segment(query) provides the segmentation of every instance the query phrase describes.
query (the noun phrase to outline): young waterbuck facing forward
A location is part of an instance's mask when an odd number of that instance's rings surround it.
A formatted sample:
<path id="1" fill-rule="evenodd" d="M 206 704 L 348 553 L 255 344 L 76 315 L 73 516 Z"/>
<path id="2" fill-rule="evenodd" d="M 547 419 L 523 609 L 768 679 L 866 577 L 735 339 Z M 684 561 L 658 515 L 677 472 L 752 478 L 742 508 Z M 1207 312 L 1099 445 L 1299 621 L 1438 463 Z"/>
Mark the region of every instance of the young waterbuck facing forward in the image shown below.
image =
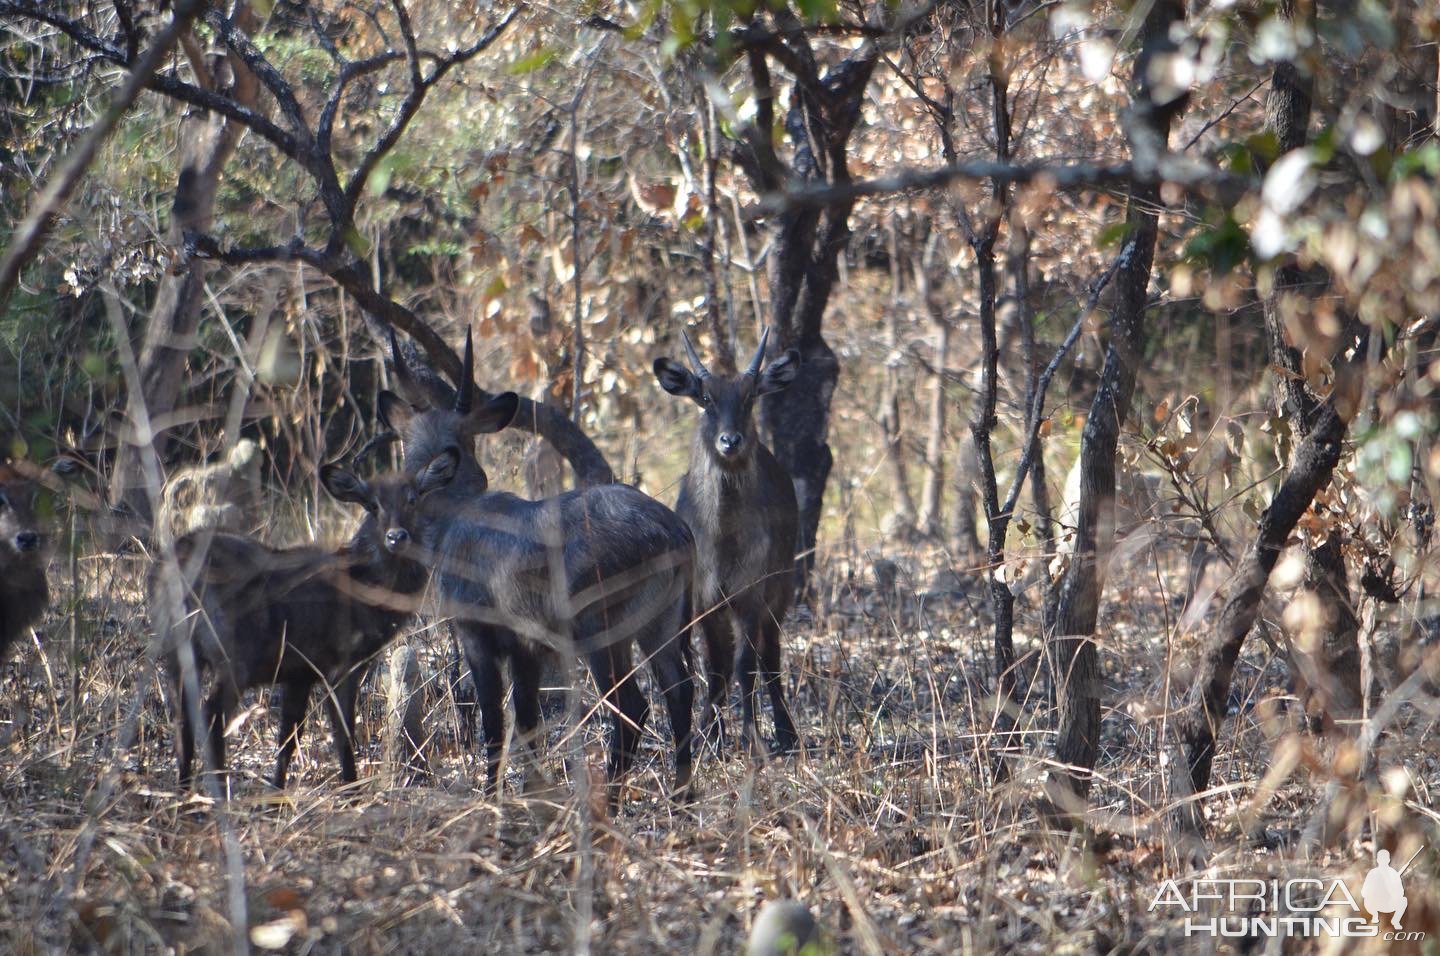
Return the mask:
<path id="1" fill-rule="evenodd" d="M 785 702 L 781 673 L 780 626 L 793 601 L 793 571 L 798 509 L 791 478 L 766 446 L 758 440 L 752 411 L 757 397 L 786 388 L 795 378 L 800 354 L 792 349 L 762 370 L 769 333 L 767 328 L 749 366 L 740 376 L 713 375 L 698 358 L 687 336 L 682 336 L 692 369 L 665 357 L 654 360 L 654 373 L 666 392 L 695 400 L 703 414 L 693 442 L 688 475 L 683 478 L 676 511 L 687 521 L 697 540 L 697 597 L 707 657 L 708 700 L 704 726 L 723 746 L 724 732 L 720 714 L 739 645 L 738 674 L 742 695 L 743 732 L 751 746 L 758 742 L 755 693 L 757 677 L 765 682 L 773 709 L 777 749 L 793 751 L 798 738 Z"/>
<path id="2" fill-rule="evenodd" d="M 272 783 L 282 789 L 313 686 L 321 682 L 344 782 L 357 780 L 353 747 L 355 696 L 367 662 L 382 650 L 408 618 L 429 574 L 414 555 L 413 520 L 420 503 L 455 477 L 457 455 L 439 455 L 416 477 L 398 473 L 367 482 L 333 465 L 322 468 L 322 482 L 335 499 L 362 505 L 369 513 L 351 540 L 334 552 L 308 546 L 276 550 L 244 536 L 205 530 L 185 534 L 174 545 L 180 573 L 157 562 L 149 577 L 151 615 L 175 686 L 179 771 L 181 786 L 189 786 L 194 753 L 191 701 L 182 669 L 181 656 L 192 654 L 198 681 L 201 671 L 213 671 L 215 687 L 205 702 L 204 715 L 214 770 L 224 771 L 224 729 L 243 689 L 274 684 L 282 689 L 279 752 Z"/>
<path id="3" fill-rule="evenodd" d="M 0 465 L 0 663 L 4 662 L 10 646 L 19 639 L 24 630 L 40 619 L 48 602 L 48 587 L 46 575 L 46 537 L 35 513 L 38 486 L 7 465 Z"/>
<path id="4" fill-rule="evenodd" d="M 617 801 L 621 777 L 632 762 L 650 709 L 636 679 L 631 645 L 638 644 L 665 699 L 675 741 L 675 793 L 689 793 L 693 691 L 689 655 L 689 629 L 694 550 L 691 532 L 672 511 L 630 486 L 598 486 L 536 501 L 488 490 L 488 479 L 472 453 L 475 436 L 504 429 L 516 414 L 517 396 L 508 392 L 475 407 L 472 343 L 467 335 L 462 383 L 451 408 L 437 407 L 392 341 L 398 384 L 409 400 L 388 392 L 380 394 L 381 419 L 401 437 L 406 469 L 421 470 L 438 455 L 460 454 L 459 474 L 445 490 L 425 500 L 418 533 L 435 569 L 444 612 L 455 617 L 476 688 L 485 741 L 490 787 L 498 789 L 505 730 L 501 665 L 508 661 L 519 738 L 534 745 L 540 722 L 539 687 L 544 655 L 551 650 L 584 656 L 613 718 L 609 765 L 611 806 Z"/>

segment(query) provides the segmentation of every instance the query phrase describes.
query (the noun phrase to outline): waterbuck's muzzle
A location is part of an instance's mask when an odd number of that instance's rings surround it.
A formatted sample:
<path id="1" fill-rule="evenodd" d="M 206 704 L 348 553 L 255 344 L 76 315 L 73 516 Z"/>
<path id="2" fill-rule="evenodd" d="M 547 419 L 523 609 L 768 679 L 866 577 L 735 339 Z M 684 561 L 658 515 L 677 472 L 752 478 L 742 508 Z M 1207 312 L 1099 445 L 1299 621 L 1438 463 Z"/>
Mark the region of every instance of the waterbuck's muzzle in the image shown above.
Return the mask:
<path id="1" fill-rule="evenodd" d="M 16 533 L 13 539 L 13 546 L 17 552 L 29 552 L 37 550 L 40 545 L 40 536 L 35 530 L 26 530 Z"/>
<path id="2" fill-rule="evenodd" d="M 738 455 L 744 445 L 744 436 L 738 432 L 723 432 L 715 439 L 715 448 L 718 454 L 727 459 Z"/>
<path id="3" fill-rule="evenodd" d="M 397 552 L 406 546 L 410 540 L 410 534 L 405 528 L 390 528 L 385 535 L 385 545 L 388 551 L 393 553 Z"/>

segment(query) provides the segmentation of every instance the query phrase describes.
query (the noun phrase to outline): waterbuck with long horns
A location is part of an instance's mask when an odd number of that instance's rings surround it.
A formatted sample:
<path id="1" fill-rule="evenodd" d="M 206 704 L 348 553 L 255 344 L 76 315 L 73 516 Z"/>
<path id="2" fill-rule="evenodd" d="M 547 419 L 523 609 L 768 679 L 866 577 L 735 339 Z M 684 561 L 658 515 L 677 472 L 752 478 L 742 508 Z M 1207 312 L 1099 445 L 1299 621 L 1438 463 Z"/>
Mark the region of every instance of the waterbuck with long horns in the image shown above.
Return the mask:
<path id="1" fill-rule="evenodd" d="M 37 518 L 35 506 L 40 486 L 9 465 L 0 465 L 0 665 L 4 662 L 10 646 L 19 639 L 22 633 L 42 617 L 48 601 L 46 538 L 43 525 Z"/>
<path id="2" fill-rule="evenodd" d="M 442 407 L 443 392 L 432 370 L 411 368 L 391 335 L 397 385 L 406 397 L 382 392 L 379 405 L 382 422 L 400 437 L 406 470 L 419 471 L 440 454 L 460 454 L 457 479 L 424 503 L 418 534 L 434 569 L 443 611 L 455 619 L 476 689 L 485 742 L 490 787 L 498 791 L 505 732 L 501 667 L 508 661 L 518 737 L 528 745 L 536 744 L 540 721 L 539 685 L 545 653 L 580 654 L 586 661 L 613 720 L 609 749 L 610 805 L 616 805 L 621 780 L 637 750 L 649 708 L 636 676 L 631 647 L 637 643 L 667 704 L 675 748 L 675 793 L 684 796 L 690 790 L 693 687 L 688 644 L 695 545 L 689 529 L 671 510 L 628 485 L 600 485 L 534 501 L 489 489 L 487 476 L 473 455 L 473 438 L 505 428 L 516 414 L 518 396 L 506 392 L 476 406 L 472 340 L 467 332 L 462 379 L 450 407 Z"/>
<path id="3" fill-rule="evenodd" d="M 357 780 L 353 745 L 355 698 L 366 667 L 411 616 L 429 573 L 415 556 L 412 527 L 419 504 L 455 477 L 458 455 L 438 456 L 418 477 L 397 472 L 367 481 L 333 465 L 321 469 L 322 483 L 335 499 L 362 505 L 369 513 L 350 541 L 335 551 L 312 547 L 274 549 L 246 536 L 205 529 L 184 534 L 173 545 L 178 568 L 161 560 L 152 568 L 148 583 L 150 610 L 162 654 L 174 684 L 180 783 L 189 785 L 194 754 L 193 705 L 181 658 L 190 657 L 197 681 L 206 672 L 213 674 L 215 687 L 205 702 L 203 716 L 215 771 L 225 768 L 224 730 L 242 690 L 276 684 L 282 691 L 278 754 L 272 784 L 282 789 L 314 685 L 322 685 L 343 782 Z"/>
<path id="4" fill-rule="evenodd" d="M 690 367 L 663 356 L 652 364 L 659 383 L 669 394 L 691 398 L 703 413 L 692 446 L 689 471 L 683 478 L 676 510 L 689 525 L 697 540 L 697 602 L 707 655 L 708 699 L 703 727 L 723 746 L 724 734 L 721 711 L 732 671 L 739 672 L 744 737 L 751 747 L 759 742 L 756 714 L 756 679 L 764 681 L 773 709 L 777 750 L 787 753 L 797 746 L 797 735 L 785 701 L 781 670 L 780 628 L 794 596 L 794 551 L 798 522 L 797 501 L 790 476 L 756 434 L 752 407 L 759 396 L 784 389 L 795 379 L 800 355 L 791 349 L 765 367 L 768 327 L 747 369 L 738 376 L 711 373 L 701 361 L 683 330 L 682 336 Z"/>

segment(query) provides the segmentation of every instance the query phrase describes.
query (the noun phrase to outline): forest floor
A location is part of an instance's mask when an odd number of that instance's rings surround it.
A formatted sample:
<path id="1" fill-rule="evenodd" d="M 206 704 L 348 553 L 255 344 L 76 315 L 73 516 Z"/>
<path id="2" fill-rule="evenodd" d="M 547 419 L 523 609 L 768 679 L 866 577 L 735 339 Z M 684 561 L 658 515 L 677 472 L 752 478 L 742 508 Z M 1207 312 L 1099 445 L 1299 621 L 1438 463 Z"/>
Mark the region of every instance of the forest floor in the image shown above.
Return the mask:
<path id="1" fill-rule="evenodd" d="M 311 716 L 287 793 L 266 787 L 275 734 L 262 699 L 231 727 L 235 797 L 226 804 L 177 790 L 166 707 L 145 648 L 149 630 L 139 601 L 140 559 L 103 555 L 79 563 L 80 598 L 53 607 L 38 645 L 28 641 L 0 678 L 0 952 L 231 950 L 234 920 L 243 918 L 252 945 L 292 952 L 740 953 L 762 903 L 792 897 L 809 905 L 840 952 L 900 953 L 1013 952 L 1215 952 L 1211 937 L 1186 937 L 1183 909 L 1154 903 L 1165 880 L 1224 879 L 1343 879 L 1356 898 L 1373 853 L 1365 820 L 1401 835 L 1396 864 L 1429 842 L 1404 877 L 1412 906 L 1405 925 L 1440 939 L 1433 798 L 1440 772 L 1429 716 L 1409 707 L 1380 745 L 1380 778 L 1400 799 L 1341 787 L 1348 827 L 1325 847 L 1306 840 L 1306 829 L 1353 748 L 1302 733 L 1287 702 L 1284 662 L 1255 640 L 1242 661 L 1206 810 L 1210 826 L 1207 859 L 1179 854 L 1167 835 L 1162 740 L 1169 661 L 1185 659 L 1191 639 L 1171 641 L 1175 603 L 1152 565 L 1115 577 L 1100 627 L 1104 689 L 1103 747 L 1084 836 L 1050 828 L 1037 809 L 1051 744 L 1051 724 L 1038 689 L 1023 712 L 1024 750 L 1007 785 L 994 785 L 985 748 L 992 719 L 990 629 L 981 590 L 921 597 L 903 586 L 888 598 L 865 586 L 837 588 L 822 614 L 798 613 L 787 629 L 787 673 L 805 752 L 760 763 L 736 753 L 701 757 L 696 803 L 679 807 L 662 795 L 671 773 L 668 728 L 658 701 L 621 811 L 611 819 L 580 802 L 571 783 L 524 796 L 513 773 L 500 802 L 480 794 L 481 763 L 458 740 L 454 697 L 443 691 L 429 696 L 432 779 L 394 787 L 379 758 L 380 694 L 365 697 L 360 783 L 340 787 L 324 721 Z M 450 655 L 445 629 L 425 628 L 407 637 L 432 667 Z M 584 765 L 564 743 L 558 726 L 548 763 L 557 775 Z M 586 721 L 582 752 L 598 768 L 603 721 Z M 830 566 L 831 580 L 869 580 L 869 569 Z M 1319 952 L 1354 951 L 1345 940 L 1284 947 Z M 1032 614 L 1021 616 L 1020 651 L 1034 653 Z M 1240 940 L 1231 952 L 1262 948 Z"/>

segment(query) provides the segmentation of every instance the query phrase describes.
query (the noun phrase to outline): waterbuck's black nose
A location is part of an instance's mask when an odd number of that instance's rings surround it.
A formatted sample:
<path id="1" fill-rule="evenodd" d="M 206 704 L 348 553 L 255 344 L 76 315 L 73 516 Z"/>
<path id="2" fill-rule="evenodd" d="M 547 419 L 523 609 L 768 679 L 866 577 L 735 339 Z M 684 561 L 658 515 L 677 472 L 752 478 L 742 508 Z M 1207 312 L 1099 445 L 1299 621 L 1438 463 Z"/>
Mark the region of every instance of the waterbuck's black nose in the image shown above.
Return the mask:
<path id="1" fill-rule="evenodd" d="M 17 551 L 32 551 L 39 547 L 40 537 L 38 533 L 32 530 L 26 530 L 16 534 L 14 538 L 14 545 Z"/>
<path id="2" fill-rule="evenodd" d="M 408 531 L 403 528 L 393 528 L 386 531 L 385 540 L 387 549 L 391 551 L 395 551 L 404 546 L 411 539 Z"/>
<path id="3" fill-rule="evenodd" d="M 723 432 L 716 438 L 716 448 L 721 455 L 730 456 L 736 453 L 743 443 L 743 436 L 736 432 Z"/>

